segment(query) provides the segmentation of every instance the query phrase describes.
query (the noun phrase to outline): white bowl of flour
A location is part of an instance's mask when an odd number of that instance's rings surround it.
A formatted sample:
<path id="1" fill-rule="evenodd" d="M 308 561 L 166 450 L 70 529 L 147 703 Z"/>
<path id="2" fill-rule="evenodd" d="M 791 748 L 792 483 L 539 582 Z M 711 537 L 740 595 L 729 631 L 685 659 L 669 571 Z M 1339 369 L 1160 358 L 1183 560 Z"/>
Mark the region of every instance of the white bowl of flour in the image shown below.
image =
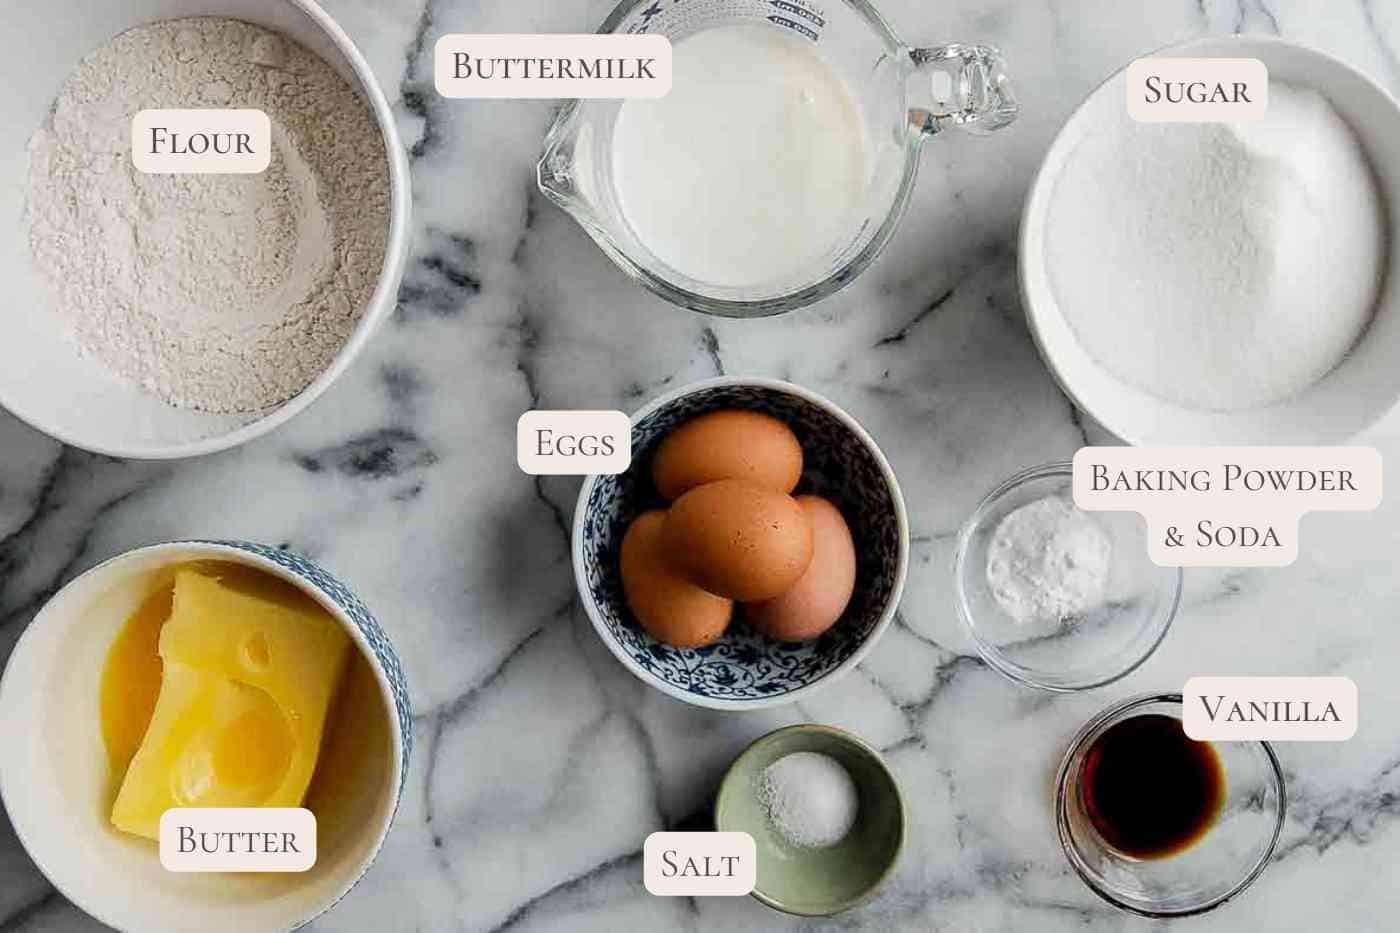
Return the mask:
<path id="1" fill-rule="evenodd" d="M 1022 222 L 1020 253 L 1022 293 L 1032 333 L 1050 369 L 1073 400 L 1119 437 L 1134 444 L 1325 444 L 1346 441 L 1381 419 L 1400 401 L 1400 274 L 1396 254 L 1400 183 L 1400 110 L 1386 92 L 1346 64 L 1317 51 L 1268 37 L 1222 37 L 1197 40 L 1154 53 L 1162 57 L 1260 58 L 1270 70 L 1270 112 L 1257 124 L 1135 124 L 1126 114 L 1124 72 L 1113 75 L 1072 115 L 1051 147 L 1030 192 Z"/>
<path id="2" fill-rule="evenodd" d="M 0 273 L 8 287 L 6 310 L 0 314 L 0 404 L 31 425 L 69 444 L 113 456 L 158 459 L 194 456 L 234 447 L 270 431 L 310 405 L 344 371 L 394 304 L 406 254 L 410 193 L 407 162 L 387 101 L 360 53 L 334 22 L 310 0 L 131 0 L 103 5 L 59 0 L 12 9 L 1 43 L 10 92 L 0 99 L 0 215 L 10 222 L 0 241 Z M 273 164 L 258 176 L 144 175 L 130 166 L 129 117 L 145 108 L 195 109 L 254 106 L 268 113 L 273 127 Z"/>

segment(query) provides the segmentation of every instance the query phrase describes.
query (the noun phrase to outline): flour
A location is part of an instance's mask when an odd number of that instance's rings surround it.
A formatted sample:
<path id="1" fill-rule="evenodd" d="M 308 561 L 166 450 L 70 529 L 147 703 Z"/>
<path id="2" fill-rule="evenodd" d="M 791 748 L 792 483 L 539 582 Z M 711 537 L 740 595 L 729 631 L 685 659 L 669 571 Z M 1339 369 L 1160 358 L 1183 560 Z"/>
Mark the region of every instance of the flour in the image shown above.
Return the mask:
<path id="1" fill-rule="evenodd" d="M 82 352 L 172 404 L 213 412 L 257 412 L 274 406 L 297 394 L 329 365 L 348 337 L 375 285 L 387 241 L 388 163 L 372 114 L 356 92 L 320 58 L 284 37 L 242 22 L 214 17 L 159 22 L 123 33 L 88 55 L 63 84 L 49 123 L 30 139 L 28 218 L 32 257 L 54 292 L 55 307 Z M 130 118 L 144 108 L 250 107 L 265 110 L 273 126 L 271 166 L 260 175 L 145 175 L 133 168 L 130 151 Z"/>
<path id="2" fill-rule="evenodd" d="M 1128 118 L 1120 96 L 1104 104 L 1105 129 L 1086 136 L 1073 151 L 1054 187 L 1047 226 L 1047 263 L 1058 304 L 1085 349 L 1116 377 L 1163 399 L 1200 410 L 1225 411 L 1262 407 L 1287 399 L 1319 381 L 1345 357 L 1368 324 L 1377 302 L 1387 248 L 1383 207 L 1370 167 L 1350 127 L 1318 93 L 1273 81 L 1267 115 L 1260 121 L 1235 124 L 1139 124 Z"/>
<path id="3" fill-rule="evenodd" d="M 1057 623 L 1081 616 L 1103 601 L 1109 579 L 1111 563 L 1111 542 L 1095 520 L 1061 496 L 1054 495 L 1030 502 L 1009 513 L 998 524 L 988 549 L 986 572 L 989 588 L 1000 607 L 1018 624 Z"/>

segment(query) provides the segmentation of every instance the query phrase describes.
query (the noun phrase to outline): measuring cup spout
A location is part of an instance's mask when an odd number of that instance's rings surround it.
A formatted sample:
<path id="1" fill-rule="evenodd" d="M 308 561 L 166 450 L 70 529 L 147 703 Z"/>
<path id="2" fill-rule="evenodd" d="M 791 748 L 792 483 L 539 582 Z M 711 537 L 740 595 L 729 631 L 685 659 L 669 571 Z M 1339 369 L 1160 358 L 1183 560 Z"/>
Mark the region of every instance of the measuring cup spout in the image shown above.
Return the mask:
<path id="1" fill-rule="evenodd" d="M 914 68 L 909 77 L 910 123 L 916 129 L 928 136 L 954 125 L 979 134 L 996 130 L 1014 121 L 1018 110 L 1000 51 L 992 47 L 954 43 L 939 47 L 911 49 L 909 54 Z"/>
<path id="2" fill-rule="evenodd" d="M 538 187 L 547 197 L 577 217 L 588 212 L 580 186 L 580 174 L 578 162 L 579 144 L 584 124 L 579 115 L 577 102 L 572 102 L 558 114 L 546 138 L 542 155 L 537 166 Z"/>

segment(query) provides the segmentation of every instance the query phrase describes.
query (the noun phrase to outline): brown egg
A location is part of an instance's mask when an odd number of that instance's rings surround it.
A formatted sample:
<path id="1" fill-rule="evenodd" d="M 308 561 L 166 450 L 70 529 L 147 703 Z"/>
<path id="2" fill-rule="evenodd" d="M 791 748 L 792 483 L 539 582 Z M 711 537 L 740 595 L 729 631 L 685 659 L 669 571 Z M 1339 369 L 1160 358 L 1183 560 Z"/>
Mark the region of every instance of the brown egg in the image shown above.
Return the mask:
<path id="1" fill-rule="evenodd" d="M 757 412 L 737 410 L 723 410 L 700 416 L 685 423 L 670 433 L 660 445 L 652 464 L 652 476 L 658 490 L 667 500 L 673 500 L 692 488 L 723 479 L 744 479 L 780 493 L 789 493 L 796 487 L 802 472 L 803 456 L 800 444 L 791 430 L 778 419 Z"/>
<path id="2" fill-rule="evenodd" d="M 721 637 L 732 619 L 733 601 L 709 593 L 677 574 L 664 560 L 660 545 L 660 534 L 666 513 L 652 510 L 639 516 L 628 529 L 621 546 L 621 572 L 626 603 L 643 628 L 659 641 L 678 648 L 699 647 L 713 643 Z"/>
<path id="3" fill-rule="evenodd" d="M 789 589 L 803 575 L 812 557 L 812 531 L 805 512 L 792 497 L 743 480 L 722 480 L 694 488 L 678 498 L 669 511 L 661 532 L 661 545 L 670 564 L 704 590 L 737 600 L 750 601 L 774 598 Z"/>
<path id="4" fill-rule="evenodd" d="M 825 499 L 814 496 L 801 496 L 796 500 L 806 514 L 812 527 L 813 553 L 809 568 L 790 589 L 774 599 L 746 604 L 743 609 L 746 622 L 763 634 L 779 641 L 804 641 L 817 638 L 838 621 L 852 598 L 856 576 L 856 555 L 852 535 L 840 511 Z"/>

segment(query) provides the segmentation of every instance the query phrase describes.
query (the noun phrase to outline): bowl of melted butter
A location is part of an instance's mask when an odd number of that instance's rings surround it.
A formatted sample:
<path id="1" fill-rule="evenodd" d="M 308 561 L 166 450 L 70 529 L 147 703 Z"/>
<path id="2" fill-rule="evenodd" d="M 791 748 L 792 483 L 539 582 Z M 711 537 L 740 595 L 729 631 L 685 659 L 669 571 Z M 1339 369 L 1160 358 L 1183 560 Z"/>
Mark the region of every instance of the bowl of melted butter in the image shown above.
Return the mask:
<path id="1" fill-rule="evenodd" d="M 288 552 L 243 542 L 180 542 L 140 548 L 103 563 L 70 582 L 39 612 L 13 650 L 0 686 L 0 737 L 10 752 L 0 764 L 0 797 L 20 839 L 39 868 L 67 898 L 106 924 L 127 930 L 290 930 L 323 913 L 353 887 L 374 859 L 393 819 L 408 766 L 411 715 L 402 669 L 377 621 L 351 592 L 322 569 Z M 167 871 L 160 841 L 163 814 L 186 808 L 305 808 L 315 817 L 315 861 L 306 871 Z"/>

